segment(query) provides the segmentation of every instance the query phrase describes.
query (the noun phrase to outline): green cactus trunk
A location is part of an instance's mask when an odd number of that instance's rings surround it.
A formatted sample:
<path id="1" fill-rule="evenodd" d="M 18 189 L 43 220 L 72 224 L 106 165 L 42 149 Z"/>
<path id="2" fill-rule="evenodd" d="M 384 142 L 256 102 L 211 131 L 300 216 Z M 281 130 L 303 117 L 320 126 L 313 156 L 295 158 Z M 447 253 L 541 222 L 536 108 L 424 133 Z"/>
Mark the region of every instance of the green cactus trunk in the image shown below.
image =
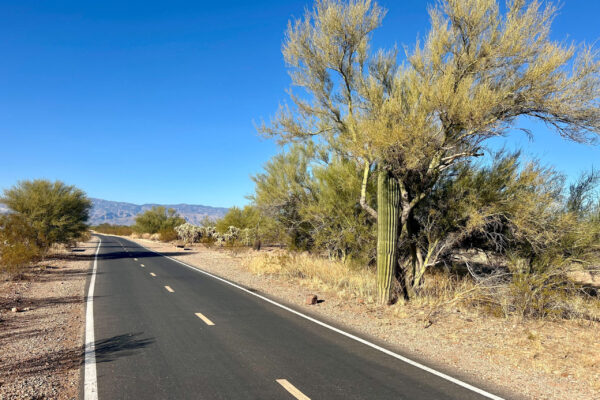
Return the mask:
<path id="1" fill-rule="evenodd" d="M 378 299 L 381 304 L 389 304 L 392 299 L 392 293 L 393 283 L 396 276 L 397 260 L 397 252 L 400 206 L 400 189 L 398 181 L 394 178 L 386 171 L 380 169 L 378 173 L 377 198 L 378 212 L 377 231 L 377 281 Z"/>

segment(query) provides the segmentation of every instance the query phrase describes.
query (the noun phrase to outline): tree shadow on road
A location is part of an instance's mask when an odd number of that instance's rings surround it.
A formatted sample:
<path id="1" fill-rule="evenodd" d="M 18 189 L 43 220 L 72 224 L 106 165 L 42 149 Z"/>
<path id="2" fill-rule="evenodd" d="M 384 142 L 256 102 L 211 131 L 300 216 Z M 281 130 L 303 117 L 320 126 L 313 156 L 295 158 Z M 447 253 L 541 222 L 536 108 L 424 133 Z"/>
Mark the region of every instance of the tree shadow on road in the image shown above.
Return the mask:
<path id="1" fill-rule="evenodd" d="M 86 299 L 82 296 L 65 296 L 61 297 L 52 297 L 36 298 L 24 297 L 12 298 L 0 297 L 0 309 L 8 309 L 15 307 L 22 309 L 26 308 L 35 309 L 56 305 L 65 304 L 72 304 L 83 303 Z"/>
<path id="2" fill-rule="evenodd" d="M 27 359 L 11 362 L 4 361 L 0 366 L 0 376 L 15 376 L 20 378 L 24 378 L 30 376 L 44 374 L 51 374 L 72 369 L 78 369 L 83 365 L 85 354 L 85 350 L 83 346 L 44 354 Z M 110 362 L 118 358 L 130 356 L 155 342 L 153 338 L 139 338 L 143 333 L 138 333 L 117 335 L 107 339 L 100 340 L 95 342 L 95 347 L 96 363 Z"/>

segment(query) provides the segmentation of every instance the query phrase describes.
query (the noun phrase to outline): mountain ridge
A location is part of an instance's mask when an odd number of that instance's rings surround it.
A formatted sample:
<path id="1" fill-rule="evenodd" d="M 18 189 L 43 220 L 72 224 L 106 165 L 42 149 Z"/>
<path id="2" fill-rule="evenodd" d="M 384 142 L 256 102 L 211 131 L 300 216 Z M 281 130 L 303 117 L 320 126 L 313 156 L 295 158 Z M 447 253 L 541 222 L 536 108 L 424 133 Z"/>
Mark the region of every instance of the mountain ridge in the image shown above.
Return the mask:
<path id="1" fill-rule="evenodd" d="M 132 203 L 107 200 L 95 198 L 89 198 L 92 202 L 92 208 L 90 212 L 89 224 L 94 225 L 105 223 L 116 225 L 132 225 L 135 221 L 135 216 L 148 210 L 155 206 L 161 206 L 175 209 L 181 217 L 185 218 L 187 222 L 194 224 L 200 224 L 201 220 L 206 217 L 213 219 L 217 219 L 223 217 L 227 212 L 229 208 L 189 204 L 185 203 L 173 204 L 165 204 L 149 203 L 140 205 Z"/>

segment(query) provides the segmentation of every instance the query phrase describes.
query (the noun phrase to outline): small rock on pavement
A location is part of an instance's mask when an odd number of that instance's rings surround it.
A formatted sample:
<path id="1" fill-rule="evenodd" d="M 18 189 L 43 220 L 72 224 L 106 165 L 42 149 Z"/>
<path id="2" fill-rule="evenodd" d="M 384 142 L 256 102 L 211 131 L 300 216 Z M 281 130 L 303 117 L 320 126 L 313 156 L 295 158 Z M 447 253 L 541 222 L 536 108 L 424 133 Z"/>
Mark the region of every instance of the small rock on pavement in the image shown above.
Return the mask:
<path id="1" fill-rule="evenodd" d="M 313 305 L 317 304 L 318 299 L 316 295 L 312 295 L 312 294 L 307 296 L 305 301 L 306 305 Z"/>

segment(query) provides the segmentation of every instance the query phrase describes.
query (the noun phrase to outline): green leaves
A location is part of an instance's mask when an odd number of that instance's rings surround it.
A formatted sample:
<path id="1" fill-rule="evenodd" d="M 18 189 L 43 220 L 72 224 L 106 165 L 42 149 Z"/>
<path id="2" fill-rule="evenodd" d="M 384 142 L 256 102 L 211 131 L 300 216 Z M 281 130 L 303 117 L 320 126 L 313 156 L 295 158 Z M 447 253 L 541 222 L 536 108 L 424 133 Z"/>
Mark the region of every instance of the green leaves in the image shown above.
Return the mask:
<path id="1" fill-rule="evenodd" d="M 35 180 L 31 181 L 22 181 L 11 188 L 4 191 L 4 195 L 0 200 L 25 221 L 35 233 L 35 245 L 44 251 L 55 243 L 62 243 L 67 244 L 73 242 L 84 232 L 88 229 L 87 222 L 91 203 L 83 191 L 73 186 L 66 185 L 59 181 L 51 182 L 47 180 Z"/>
<path id="2" fill-rule="evenodd" d="M 185 219 L 180 217 L 177 213 L 175 209 L 167 209 L 162 206 L 155 206 L 145 212 L 136 216 L 135 221 L 134 230 L 140 233 L 148 233 L 152 234 L 161 232 L 173 231 L 174 228 L 185 223 Z"/>

